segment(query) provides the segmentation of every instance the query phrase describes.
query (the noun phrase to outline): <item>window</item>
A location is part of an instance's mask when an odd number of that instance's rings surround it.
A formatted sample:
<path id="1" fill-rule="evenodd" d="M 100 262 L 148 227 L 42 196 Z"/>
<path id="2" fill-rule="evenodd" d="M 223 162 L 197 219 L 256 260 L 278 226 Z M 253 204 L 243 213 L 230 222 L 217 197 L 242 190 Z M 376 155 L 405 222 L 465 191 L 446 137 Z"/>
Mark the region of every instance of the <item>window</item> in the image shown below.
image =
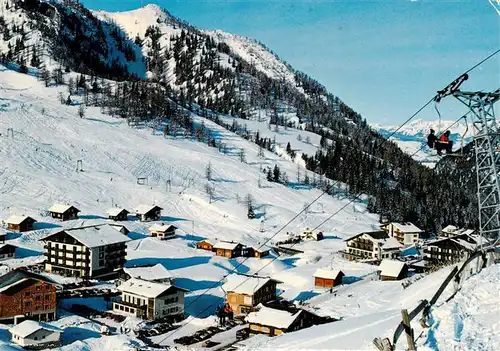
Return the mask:
<path id="1" fill-rule="evenodd" d="M 50 295 L 45 295 L 44 297 L 45 301 L 51 300 L 50 299 Z"/>
<path id="2" fill-rule="evenodd" d="M 46 336 L 44 335 L 43 334 L 42 339 L 45 339 Z"/>
<path id="3" fill-rule="evenodd" d="M 44 286 L 45 288 L 45 290 L 50 290 L 50 284 L 49 286 L 48 284 Z"/>
<path id="4" fill-rule="evenodd" d="M 99 266 L 103 266 L 104 264 L 104 260 L 102 259 L 100 260 L 99 261 Z"/>
<path id="5" fill-rule="evenodd" d="M 36 301 L 40 301 L 41 299 L 41 295 L 36 295 L 35 297 Z"/>
<path id="6" fill-rule="evenodd" d="M 34 340 L 38 340 L 37 335 L 36 337 L 35 335 Z"/>
<path id="7" fill-rule="evenodd" d="M 57 249 L 59 249 L 59 245 L 57 242 L 55 245 L 56 250 Z"/>
<path id="8" fill-rule="evenodd" d="M 62 245 L 64 251 L 65 249 L 66 251 L 66 245 Z"/>
<path id="9" fill-rule="evenodd" d="M 31 293 L 28 291 L 27 291 L 24 293 L 25 297 L 29 297 Z"/>
<path id="10" fill-rule="evenodd" d="M 25 307 L 30 307 L 32 305 L 31 301 L 26 301 L 25 303 Z"/>
<path id="11" fill-rule="evenodd" d="M 104 247 L 102 246 L 100 247 L 99 248 L 99 252 L 103 252 L 104 251 Z"/>

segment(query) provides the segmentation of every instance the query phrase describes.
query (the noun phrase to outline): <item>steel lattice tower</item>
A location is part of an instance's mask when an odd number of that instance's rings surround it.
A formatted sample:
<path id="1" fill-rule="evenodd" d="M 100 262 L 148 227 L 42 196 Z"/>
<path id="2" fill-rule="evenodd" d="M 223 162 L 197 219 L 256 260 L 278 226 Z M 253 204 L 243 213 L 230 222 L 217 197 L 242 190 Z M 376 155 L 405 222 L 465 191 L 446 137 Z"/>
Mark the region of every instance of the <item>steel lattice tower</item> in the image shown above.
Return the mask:
<path id="1" fill-rule="evenodd" d="M 474 143 L 476 160 L 477 192 L 479 212 L 479 216 L 480 236 L 496 240 L 500 239 L 500 133 L 494 111 L 494 105 L 500 98 L 500 88 L 491 93 L 477 92 L 464 92 L 457 90 L 451 94 L 471 110 L 474 132 Z"/>

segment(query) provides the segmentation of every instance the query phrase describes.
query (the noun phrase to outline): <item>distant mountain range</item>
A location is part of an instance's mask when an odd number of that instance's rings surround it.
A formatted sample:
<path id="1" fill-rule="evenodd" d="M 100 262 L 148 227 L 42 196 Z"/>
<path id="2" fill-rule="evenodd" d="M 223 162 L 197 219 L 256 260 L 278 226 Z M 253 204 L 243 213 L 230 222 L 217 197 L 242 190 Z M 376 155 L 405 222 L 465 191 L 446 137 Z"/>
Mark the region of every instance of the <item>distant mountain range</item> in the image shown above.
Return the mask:
<path id="1" fill-rule="evenodd" d="M 472 130 L 471 126 L 467 127 L 464 122 L 462 122 L 455 124 L 455 121 L 443 121 L 439 122 L 439 120 L 428 121 L 417 119 L 404 126 L 391 137 L 400 141 L 426 141 L 426 138 L 429 133 L 430 129 L 434 129 L 437 135 L 438 134 L 450 129 L 451 135 L 451 139 L 455 141 L 460 141 L 463 137 L 466 142 L 472 140 Z M 385 126 L 378 124 L 371 124 L 371 127 L 378 131 L 381 134 L 386 137 L 390 136 L 394 131 L 398 129 L 399 125 Z M 452 126 L 451 129 L 448 127 Z"/>

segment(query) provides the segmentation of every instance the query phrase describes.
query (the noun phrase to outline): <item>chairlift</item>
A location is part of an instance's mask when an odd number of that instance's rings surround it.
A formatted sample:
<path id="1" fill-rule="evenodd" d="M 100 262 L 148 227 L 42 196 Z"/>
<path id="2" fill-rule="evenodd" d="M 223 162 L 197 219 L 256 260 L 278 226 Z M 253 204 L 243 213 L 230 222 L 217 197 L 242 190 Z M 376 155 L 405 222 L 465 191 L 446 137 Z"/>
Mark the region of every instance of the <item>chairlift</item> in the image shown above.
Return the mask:
<path id="1" fill-rule="evenodd" d="M 441 114 L 437 106 L 439 100 L 436 99 L 435 102 L 434 107 L 437 113 L 439 121 L 438 130 L 438 134 L 431 138 L 432 133 L 428 135 L 427 145 L 432 149 L 438 151 L 436 156 L 443 157 L 442 151 L 446 150 L 445 156 L 458 157 L 465 157 L 464 152 L 464 140 L 468 132 L 469 128 L 467 119 L 467 115 L 462 116 L 456 123 L 462 119 L 464 119 L 466 128 L 460 139 L 461 144 L 459 149 L 455 152 L 452 151 L 452 141 L 444 141 L 440 140 L 443 135 L 449 136 L 450 130 L 442 131 L 442 121 Z"/>

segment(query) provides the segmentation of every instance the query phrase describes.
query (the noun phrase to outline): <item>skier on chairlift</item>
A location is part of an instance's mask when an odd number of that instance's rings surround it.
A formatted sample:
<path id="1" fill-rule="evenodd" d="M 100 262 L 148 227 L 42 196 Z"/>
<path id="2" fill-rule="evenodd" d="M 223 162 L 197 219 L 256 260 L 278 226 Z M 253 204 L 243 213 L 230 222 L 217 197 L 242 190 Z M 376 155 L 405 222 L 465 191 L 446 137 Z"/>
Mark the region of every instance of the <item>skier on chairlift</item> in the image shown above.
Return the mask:
<path id="1" fill-rule="evenodd" d="M 439 139 L 435 144 L 435 147 L 437 151 L 438 155 L 442 155 L 442 150 L 446 150 L 447 155 L 452 153 L 452 149 L 453 143 L 449 138 L 450 134 L 450 132 L 448 129 Z"/>
<path id="2" fill-rule="evenodd" d="M 435 143 L 438 139 L 436 135 L 435 134 L 435 130 L 431 129 L 430 128 L 430 133 L 427 138 L 427 144 L 430 149 L 434 149 Z"/>

